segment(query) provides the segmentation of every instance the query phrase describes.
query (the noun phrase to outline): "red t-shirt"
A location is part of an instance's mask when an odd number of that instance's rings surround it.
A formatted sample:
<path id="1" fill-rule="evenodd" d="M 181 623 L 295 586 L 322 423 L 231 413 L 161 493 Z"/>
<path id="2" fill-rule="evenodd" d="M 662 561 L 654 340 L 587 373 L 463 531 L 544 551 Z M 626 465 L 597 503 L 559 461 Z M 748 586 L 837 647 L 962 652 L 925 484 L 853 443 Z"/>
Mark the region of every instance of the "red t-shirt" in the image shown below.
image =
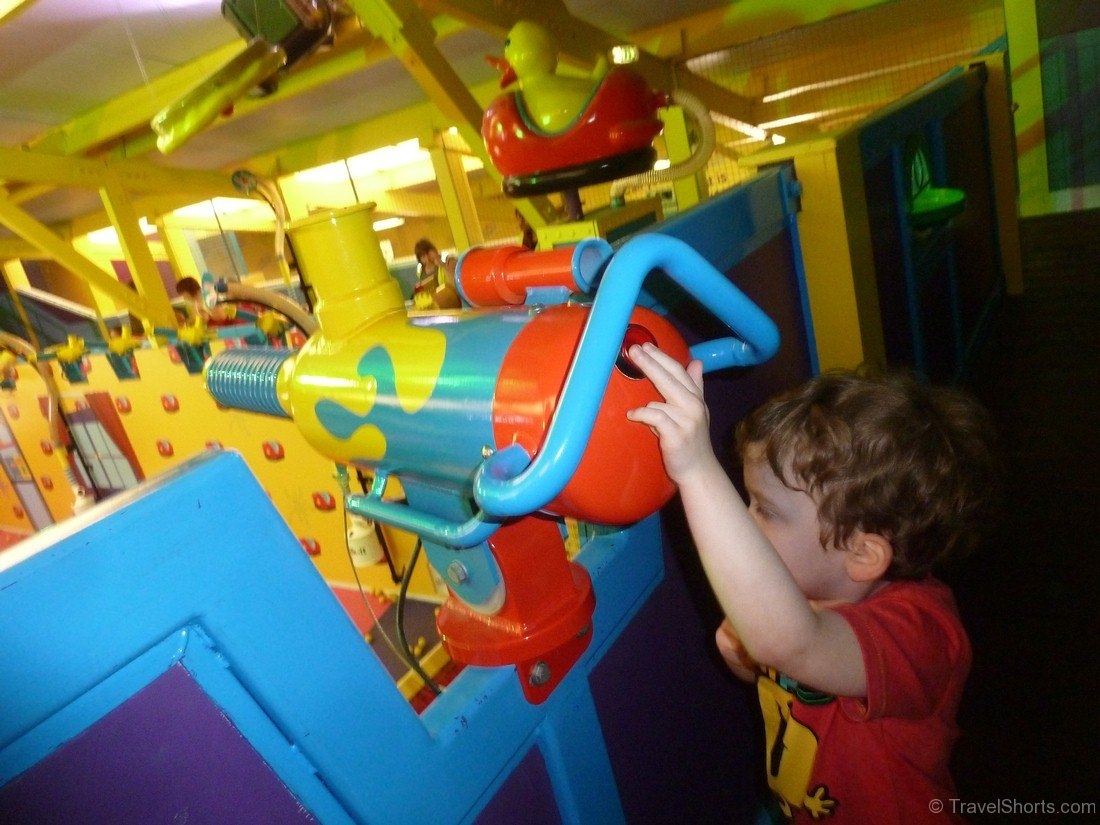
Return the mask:
<path id="1" fill-rule="evenodd" d="M 957 796 L 947 767 L 957 732 L 955 715 L 971 662 L 970 646 L 948 587 L 931 578 L 918 582 L 893 582 L 862 602 L 833 608 L 849 622 L 861 646 L 867 677 L 866 698 L 834 697 L 805 689 L 773 671 L 757 679 L 758 692 L 765 723 L 768 781 L 782 809 L 797 822 L 904 824 L 961 822 L 951 803 Z"/>

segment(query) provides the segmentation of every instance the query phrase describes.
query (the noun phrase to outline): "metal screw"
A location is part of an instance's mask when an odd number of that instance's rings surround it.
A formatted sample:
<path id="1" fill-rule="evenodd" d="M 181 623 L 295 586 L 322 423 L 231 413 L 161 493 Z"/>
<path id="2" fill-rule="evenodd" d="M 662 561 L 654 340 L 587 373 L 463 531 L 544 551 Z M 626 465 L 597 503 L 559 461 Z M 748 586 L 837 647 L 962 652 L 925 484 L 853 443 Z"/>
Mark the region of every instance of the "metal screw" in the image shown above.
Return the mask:
<path id="1" fill-rule="evenodd" d="M 548 664 L 543 661 L 537 661 L 531 668 L 529 672 L 529 683 L 533 686 L 538 687 L 546 684 L 550 681 L 551 675 L 551 670 Z"/>
<path id="2" fill-rule="evenodd" d="M 450 563 L 447 568 L 447 576 L 452 583 L 457 585 L 465 582 L 469 577 L 468 571 L 462 562 L 456 560 Z"/>

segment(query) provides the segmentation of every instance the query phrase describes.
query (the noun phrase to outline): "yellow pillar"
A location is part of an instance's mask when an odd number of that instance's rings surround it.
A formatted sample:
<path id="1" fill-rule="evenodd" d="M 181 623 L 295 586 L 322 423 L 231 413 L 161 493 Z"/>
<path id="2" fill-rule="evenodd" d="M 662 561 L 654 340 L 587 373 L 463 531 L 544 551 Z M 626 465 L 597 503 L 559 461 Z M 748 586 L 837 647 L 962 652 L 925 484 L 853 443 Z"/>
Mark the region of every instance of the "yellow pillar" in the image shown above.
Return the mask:
<path id="1" fill-rule="evenodd" d="M 1041 72 L 1035 2 L 1005 2 L 1004 7 L 1007 40 L 1012 61 L 1012 98 L 1016 106 L 1014 117 L 1018 170 L 1020 185 L 1020 209 L 1023 216 L 1041 215 L 1053 211 L 1049 189 Z"/>
<path id="2" fill-rule="evenodd" d="M 693 155 L 687 120 L 684 116 L 682 107 L 672 106 L 661 110 L 660 115 L 663 125 L 663 134 L 668 159 L 672 165 L 688 160 Z M 676 179 L 673 183 L 673 191 L 678 211 L 684 211 L 696 205 L 708 195 L 705 168 L 693 175 Z"/>
<path id="3" fill-rule="evenodd" d="M 456 249 L 463 250 L 482 243 L 484 239 L 473 194 L 462 161 L 465 147 L 461 145 L 458 137 L 447 132 L 441 132 L 436 135 L 429 152 Z"/>
<path id="4" fill-rule="evenodd" d="M 757 152 L 740 160 L 742 166 L 761 166 L 792 159 L 802 190 L 798 226 L 820 369 L 851 368 L 865 362 L 882 366 L 887 363 L 857 132 L 835 138 L 831 137 Z"/>
<path id="5" fill-rule="evenodd" d="M 144 316 L 156 326 L 169 328 L 175 326 L 175 315 L 147 241 L 140 227 L 140 218 L 136 213 L 129 195 L 109 170 L 99 191 L 102 200 L 118 236 L 121 247 L 138 293 L 144 298 Z"/>

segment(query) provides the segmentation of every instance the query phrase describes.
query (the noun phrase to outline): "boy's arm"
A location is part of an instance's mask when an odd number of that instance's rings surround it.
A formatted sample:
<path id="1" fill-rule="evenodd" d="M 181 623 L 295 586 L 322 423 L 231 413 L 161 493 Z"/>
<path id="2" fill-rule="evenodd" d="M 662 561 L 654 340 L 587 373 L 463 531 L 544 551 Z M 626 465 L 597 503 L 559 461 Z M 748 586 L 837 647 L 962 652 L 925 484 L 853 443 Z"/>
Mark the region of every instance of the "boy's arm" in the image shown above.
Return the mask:
<path id="1" fill-rule="evenodd" d="M 768 539 L 760 532 L 737 491 L 714 455 L 709 436 L 709 417 L 702 394 L 702 365 L 695 361 L 687 368 L 649 344 L 630 348 L 629 357 L 654 384 L 665 400 L 628 412 L 628 419 L 649 425 L 658 435 L 667 472 L 677 485 L 690 529 L 705 571 L 722 608 L 749 655 L 758 662 L 774 668 L 808 686 L 837 695 L 860 697 L 866 694 L 866 677 L 862 654 L 854 632 L 843 618 L 831 610 L 815 610 L 801 591 Z"/>

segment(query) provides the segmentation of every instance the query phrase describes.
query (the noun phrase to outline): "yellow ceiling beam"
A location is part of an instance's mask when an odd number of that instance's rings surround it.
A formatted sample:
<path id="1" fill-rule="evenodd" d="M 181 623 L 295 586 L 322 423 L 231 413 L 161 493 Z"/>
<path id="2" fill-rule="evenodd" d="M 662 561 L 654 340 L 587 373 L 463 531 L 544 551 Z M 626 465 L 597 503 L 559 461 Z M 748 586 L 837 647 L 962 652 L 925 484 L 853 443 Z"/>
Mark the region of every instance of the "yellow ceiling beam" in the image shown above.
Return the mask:
<path id="1" fill-rule="evenodd" d="M 132 192 L 172 191 L 180 195 L 200 199 L 221 195 L 233 196 L 235 191 L 228 175 L 214 171 L 169 168 L 141 160 L 113 161 L 62 156 L 33 150 L 0 147 L 0 180 L 98 189 L 109 174 L 115 176 L 126 189 Z"/>
<path id="2" fill-rule="evenodd" d="M 490 167 L 488 156 L 481 142 L 480 129 L 483 110 L 436 45 L 437 33 L 429 20 L 411 0 L 349 0 L 349 5 L 367 28 L 388 45 L 391 52 L 404 66 L 446 118 L 451 120 L 469 147 Z"/>
<path id="3" fill-rule="evenodd" d="M 148 129 L 149 122 L 155 114 L 207 78 L 244 48 L 243 40 L 235 40 L 198 59 L 165 74 L 136 89 L 122 94 L 103 104 L 45 133 L 28 145 L 39 151 L 63 155 L 76 155 L 134 131 Z"/>
<path id="4" fill-rule="evenodd" d="M 841 15 L 884 3 L 888 0 L 776 0 L 739 0 L 717 8 L 671 23 L 635 32 L 631 38 L 639 47 L 656 56 L 668 59 L 684 60 L 718 51 Z"/>
<path id="5" fill-rule="evenodd" d="M 140 227 L 139 218 L 128 193 L 114 175 L 109 175 L 100 190 L 100 195 L 118 236 L 122 251 L 138 292 L 144 300 L 147 314 L 142 316 L 157 326 L 171 328 L 175 323 L 175 315 L 148 243 Z"/>
<path id="6" fill-rule="evenodd" d="M 161 216 L 205 198 L 196 198 L 192 195 L 188 195 L 156 193 L 132 198 L 135 212 L 153 222 Z M 106 210 L 98 210 L 65 222 L 50 225 L 49 230 L 57 237 L 68 242 L 92 232 L 111 225 L 111 219 Z M 0 260 L 15 258 L 38 258 L 43 257 L 40 249 L 29 244 L 21 238 L 0 238 Z M 9 202 L 18 203 L 15 197 L 11 197 Z"/>
<path id="7" fill-rule="evenodd" d="M 8 22 L 21 12 L 33 5 L 36 0 L 0 0 L 0 24 Z"/>
<path id="8" fill-rule="evenodd" d="M 0 239 L 0 263 L 16 259 L 35 258 L 41 251 L 20 237 Z"/>
<path id="9" fill-rule="evenodd" d="M 148 303 L 145 299 L 119 282 L 113 274 L 104 270 L 75 250 L 69 242 L 58 236 L 10 200 L 0 191 L 0 222 L 44 254 L 80 277 L 92 287 L 140 317 L 152 317 Z"/>

